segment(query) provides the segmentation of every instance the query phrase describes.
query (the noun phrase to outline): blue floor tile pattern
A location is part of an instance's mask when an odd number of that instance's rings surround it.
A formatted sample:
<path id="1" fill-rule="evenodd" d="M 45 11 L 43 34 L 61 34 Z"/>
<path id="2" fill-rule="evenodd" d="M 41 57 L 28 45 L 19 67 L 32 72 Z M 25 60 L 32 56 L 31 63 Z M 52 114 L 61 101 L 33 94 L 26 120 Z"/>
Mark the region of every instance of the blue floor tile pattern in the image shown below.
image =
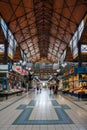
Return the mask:
<path id="1" fill-rule="evenodd" d="M 53 100 L 51 101 L 53 106 L 58 106 L 60 104 L 55 100 Z"/>
<path id="2" fill-rule="evenodd" d="M 54 99 L 54 95 L 50 94 L 49 95 L 50 99 Z"/>
<path id="3" fill-rule="evenodd" d="M 26 105 L 25 104 L 21 104 L 21 105 L 16 108 L 19 109 L 25 109 L 26 107 Z"/>
<path id="4" fill-rule="evenodd" d="M 70 107 L 64 104 L 63 104 L 60 106 L 64 109 L 70 109 Z"/>
<path id="5" fill-rule="evenodd" d="M 27 106 L 35 106 L 35 105 L 37 101 L 35 100 L 31 100 L 29 104 L 27 105 L 22 104 L 16 109 L 23 109 L 23 111 L 19 116 L 13 123 L 13 125 L 51 125 L 56 124 L 54 125 L 59 124 L 73 124 L 73 122 L 69 117 L 65 111 L 64 109 L 70 109 L 68 106 L 63 104 L 61 105 L 55 100 L 51 100 L 51 102 L 54 107 L 54 109 L 58 117 L 58 120 L 29 120 L 29 118 L 33 110 L 33 108 L 27 108 Z M 58 106 L 58 108 L 56 107 L 55 109 L 55 106 Z"/>
<path id="6" fill-rule="evenodd" d="M 31 100 L 28 105 L 29 106 L 35 106 L 36 102 L 36 100 Z"/>

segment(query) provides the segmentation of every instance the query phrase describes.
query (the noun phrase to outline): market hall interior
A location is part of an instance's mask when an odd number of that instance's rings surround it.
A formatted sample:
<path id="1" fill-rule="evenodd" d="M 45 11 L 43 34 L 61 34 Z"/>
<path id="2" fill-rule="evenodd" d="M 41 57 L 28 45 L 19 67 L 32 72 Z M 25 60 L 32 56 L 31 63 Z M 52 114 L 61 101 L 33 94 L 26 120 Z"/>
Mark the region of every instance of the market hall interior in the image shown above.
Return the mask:
<path id="1" fill-rule="evenodd" d="M 28 130 L 44 130 L 42 129 L 51 130 L 87 130 L 87 0 L 0 0 L 0 130 Z"/>

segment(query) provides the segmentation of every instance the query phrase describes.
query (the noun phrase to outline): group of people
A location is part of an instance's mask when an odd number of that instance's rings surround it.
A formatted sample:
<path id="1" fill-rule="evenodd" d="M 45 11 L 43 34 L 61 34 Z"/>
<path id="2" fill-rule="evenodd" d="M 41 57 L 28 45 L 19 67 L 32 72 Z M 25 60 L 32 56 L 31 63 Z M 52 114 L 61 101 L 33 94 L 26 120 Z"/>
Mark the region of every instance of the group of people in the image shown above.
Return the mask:
<path id="1" fill-rule="evenodd" d="M 50 95 L 52 90 L 54 94 L 57 94 L 58 92 L 58 85 L 53 86 L 55 85 L 51 86 L 50 87 Z"/>
<path id="2" fill-rule="evenodd" d="M 40 94 L 42 89 L 40 88 L 42 87 L 37 86 L 37 94 L 40 90 Z"/>
<path id="3" fill-rule="evenodd" d="M 38 94 L 39 91 L 41 94 L 42 86 L 41 84 L 37 84 L 36 89 Z"/>

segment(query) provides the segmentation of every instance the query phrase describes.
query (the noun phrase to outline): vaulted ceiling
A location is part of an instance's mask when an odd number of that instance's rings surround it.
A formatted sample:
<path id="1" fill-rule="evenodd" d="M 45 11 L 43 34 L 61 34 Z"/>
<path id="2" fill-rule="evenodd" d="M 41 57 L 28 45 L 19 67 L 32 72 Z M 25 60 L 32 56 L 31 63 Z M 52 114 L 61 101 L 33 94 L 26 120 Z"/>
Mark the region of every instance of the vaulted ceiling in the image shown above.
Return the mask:
<path id="1" fill-rule="evenodd" d="M 5 20 L 8 26 L 13 33 L 17 41 L 18 46 L 23 50 L 27 57 L 28 61 L 35 62 L 39 61 L 44 60 L 52 62 L 57 62 L 60 58 L 66 48 L 68 47 L 70 40 L 82 19 L 86 13 L 87 9 L 87 1 L 85 0 L 0 0 L 0 12 L 3 17 Z"/>

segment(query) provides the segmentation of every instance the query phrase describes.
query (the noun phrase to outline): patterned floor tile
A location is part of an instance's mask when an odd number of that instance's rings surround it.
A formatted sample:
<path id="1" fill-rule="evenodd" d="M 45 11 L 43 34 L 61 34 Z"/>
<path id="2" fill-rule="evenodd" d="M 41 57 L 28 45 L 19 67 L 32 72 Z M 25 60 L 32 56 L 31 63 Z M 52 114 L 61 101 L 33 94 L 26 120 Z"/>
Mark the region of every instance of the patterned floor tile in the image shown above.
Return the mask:
<path id="1" fill-rule="evenodd" d="M 33 114 L 33 110 L 34 108 L 29 107 L 31 108 L 26 108 L 24 104 L 20 105 L 17 109 L 19 108 L 20 109 L 24 109 L 22 113 L 20 115 L 15 121 L 13 124 L 18 125 L 45 125 L 60 124 L 73 124 L 72 120 L 71 120 L 64 110 L 64 109 L 68 109 L 70 108 L 66 105 L 59 105 L 59 103 L 55 100 L 51 100 L 51 102 L 57 115 L 58 119 L 54 120 L 56 119 L 52 120 L 35 120 L 37 119 L 33 120 L 29 120 L 29 118 L 31 114 L 32 112 Z M 35 106 L 36 102 L 36 100 L 31 100 L 31 102 L 27 105 L 30 106 Z M 55 105 L 56 106 L 62 106 L 57 108 L 57 107 L 55 109 Z"/>

